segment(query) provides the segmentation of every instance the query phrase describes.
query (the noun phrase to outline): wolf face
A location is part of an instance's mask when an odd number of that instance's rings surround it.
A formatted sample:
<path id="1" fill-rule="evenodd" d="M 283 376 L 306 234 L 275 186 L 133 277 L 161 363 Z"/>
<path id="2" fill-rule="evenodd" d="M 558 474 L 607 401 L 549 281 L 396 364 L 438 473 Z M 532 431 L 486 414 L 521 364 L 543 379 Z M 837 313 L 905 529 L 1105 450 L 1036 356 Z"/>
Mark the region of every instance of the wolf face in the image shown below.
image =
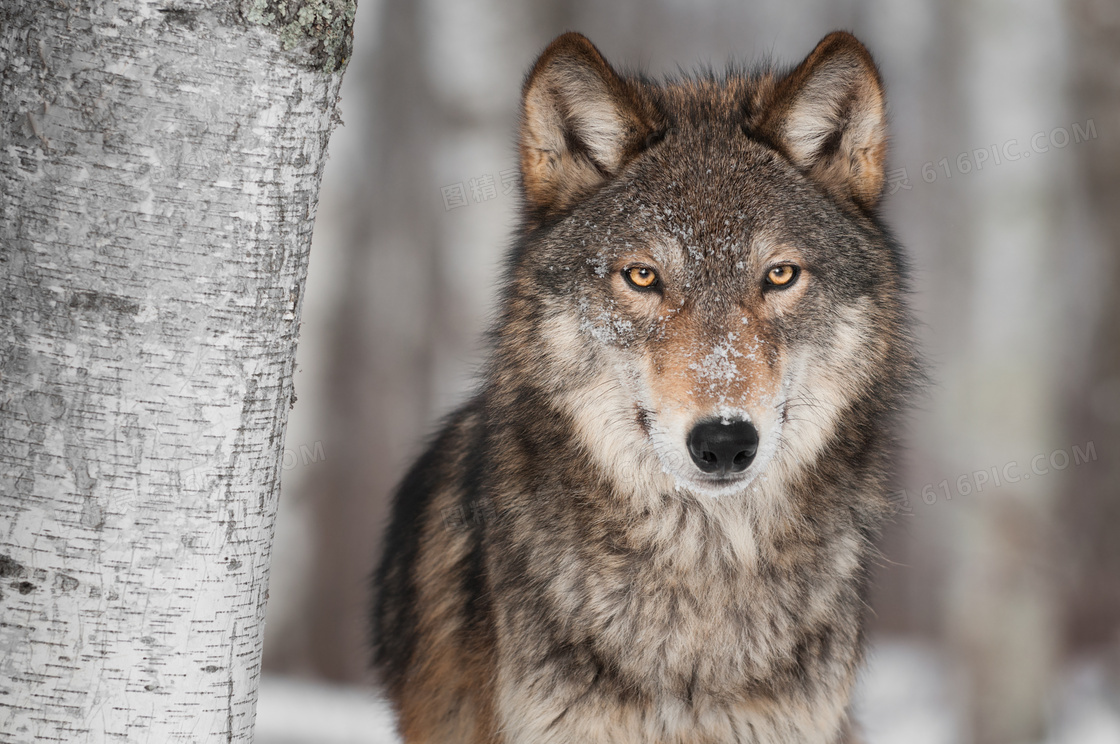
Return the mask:
<path id="1" fill-rule="evenodd" d="M 646 492 L 674 487 L 712 496 L 742 493 L 760 478 L 787 481 L 812 465 L 828 440 L 854 434 L 844 429 L 845 411 L 877 392 L 874 367 L 906 366 L 908 352 L 901 343 L 900 271 L 898 254 L 873 215 L 883 181 L 885 109 L 878 75 L 865 49 L 850 34 L 830 34 L 793 73 L 700 78 L 659 85 L 617 75 L 587 40 L 573 33 L 561 37 L 546 50 L 527 79 L 523 99 L 521 162 L 529 217 L 511 279 L 512 305 L 528 310 L 545 355 L 530 366 L 563 392 L 588 452 L 624 486 Z"/>

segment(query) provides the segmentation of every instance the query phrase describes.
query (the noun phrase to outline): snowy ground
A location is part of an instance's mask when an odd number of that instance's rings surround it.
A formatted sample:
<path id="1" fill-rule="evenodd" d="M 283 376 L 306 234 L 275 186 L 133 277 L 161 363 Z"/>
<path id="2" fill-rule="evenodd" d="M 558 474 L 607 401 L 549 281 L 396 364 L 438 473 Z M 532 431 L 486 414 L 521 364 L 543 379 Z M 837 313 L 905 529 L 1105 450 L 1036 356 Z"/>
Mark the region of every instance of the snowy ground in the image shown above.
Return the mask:
<path id="1" fill-rule="evenodd" d="M 873 647 L 857 700 L 857 716 L 862 725 L 867 744 L 960 744 L 959 689 L 935 649 L 911 642 L 881 641 Z M 266 677 L 261 683 L 256 744 L 398 744 L 387 707 L 368 690 Z M 1069 668 L 1056 695 L 1054 732 L 1049 741 L 1029 744 L 1120 744 L 1120 701 L 1099 667 L 1089 662 Z"/>
<path id="2" fill-rule="evenodd" d="M 936 649 L 915 642 L 881 641 L 873 645 L 857 697 L 856 715 L 868 744 L 958 744 L 963 741 L 960 716 L 965 688 L 955 678 Z M 1043 742 L 1024 742 L 1020 744 L 1120 744 L 1120 691 L 1110 686 L 1102 665 L 1086 661 L 1067 668 L 1055 690 L 1051 736 Z"/>
<path id="3" fill-rule="evenodd" d="M 262 680 L 259 692 L 255 744 L 400 744 L 394 731 L 391 713 L 384 702 L 375 698 L 371 691 L 363 688 L 341 687 L 266 676 Z"/>

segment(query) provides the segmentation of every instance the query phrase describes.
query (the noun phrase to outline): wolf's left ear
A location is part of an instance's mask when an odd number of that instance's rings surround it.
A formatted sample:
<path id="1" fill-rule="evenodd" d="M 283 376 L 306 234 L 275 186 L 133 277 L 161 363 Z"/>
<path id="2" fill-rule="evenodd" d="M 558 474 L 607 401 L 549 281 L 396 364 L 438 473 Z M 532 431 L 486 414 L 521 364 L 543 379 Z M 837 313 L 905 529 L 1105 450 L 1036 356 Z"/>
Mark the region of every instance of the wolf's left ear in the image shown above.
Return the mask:
<path id="1" fill-rule="evenodd" d="M 878 202 L 883 186 L 887 136 L 885 102 L 881 79 L 869 52 L 854 36 L 845 32 L 833 32 L 825 37 L 801 64 L 778 83 L 763 107 L 760 121 L 753 127 L 782 149 L 794 164 L 836 196 L 850 199 L 862 207 L 871 208 Z"/>
<path id="2" fill-rule="evenodd" d="M 558 37 L 544 50 L 526 79 L 522 94 L 519 152 L 523 187 L 530 211 L 538 220 L 567 208 L 618 172 L 646 145 L 647 141 L 658 129 L 659 115 L 632 85 L 617 74 L 588 39 L 580 34 L 569 32 Z"/>

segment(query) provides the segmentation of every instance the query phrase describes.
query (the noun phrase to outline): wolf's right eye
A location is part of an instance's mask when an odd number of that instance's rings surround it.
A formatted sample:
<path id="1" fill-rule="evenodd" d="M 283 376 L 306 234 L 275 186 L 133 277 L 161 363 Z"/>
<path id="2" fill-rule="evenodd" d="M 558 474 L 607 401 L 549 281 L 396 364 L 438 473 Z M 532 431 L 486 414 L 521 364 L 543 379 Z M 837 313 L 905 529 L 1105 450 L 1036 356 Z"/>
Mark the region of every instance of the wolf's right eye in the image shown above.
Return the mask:
<path id="1" fill-rule="evenodd" d="M 646 266 L 632 266 L 623 270 L 623 275 L 627 282 L 634 288 L 643 291 L 647 291 L 656 288 L 658 281 L 657 273 L 652 269 Z"/>
<path id="2" fill-rule="evenodd" d="M 790 286 L 796 279 L 800 271 L 798 266 L 790 264 L 781 264 L 771 268 L 767 273 L 766 280 L 769 285 L 784 288 Z"/>

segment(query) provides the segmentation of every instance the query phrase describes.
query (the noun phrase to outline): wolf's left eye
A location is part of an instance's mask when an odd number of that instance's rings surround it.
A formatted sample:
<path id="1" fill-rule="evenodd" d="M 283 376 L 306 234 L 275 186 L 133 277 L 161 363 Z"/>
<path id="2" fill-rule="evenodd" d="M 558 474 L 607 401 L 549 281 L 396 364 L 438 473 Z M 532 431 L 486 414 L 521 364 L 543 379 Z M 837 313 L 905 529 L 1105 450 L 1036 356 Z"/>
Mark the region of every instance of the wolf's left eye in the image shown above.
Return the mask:
<path id="1" fill-rule="evenodd" d="M 627 282 L 636 289 L 641 290 L 650 290 L 655 288 L 658 282 L 658 277 L 656 272 L 652 269 L 646 266 L 634 266 L 624 269 L 622 273 Z"/>
<path id="2" fill-rule="evenodd" d="M 800 270 L 796 265 L 790 264 L 782 264 L 771 268 L 767 273 L 766 278 L 767 284 L 777 287 L 787 287 L 793 284 L 799 274 Z"/>

